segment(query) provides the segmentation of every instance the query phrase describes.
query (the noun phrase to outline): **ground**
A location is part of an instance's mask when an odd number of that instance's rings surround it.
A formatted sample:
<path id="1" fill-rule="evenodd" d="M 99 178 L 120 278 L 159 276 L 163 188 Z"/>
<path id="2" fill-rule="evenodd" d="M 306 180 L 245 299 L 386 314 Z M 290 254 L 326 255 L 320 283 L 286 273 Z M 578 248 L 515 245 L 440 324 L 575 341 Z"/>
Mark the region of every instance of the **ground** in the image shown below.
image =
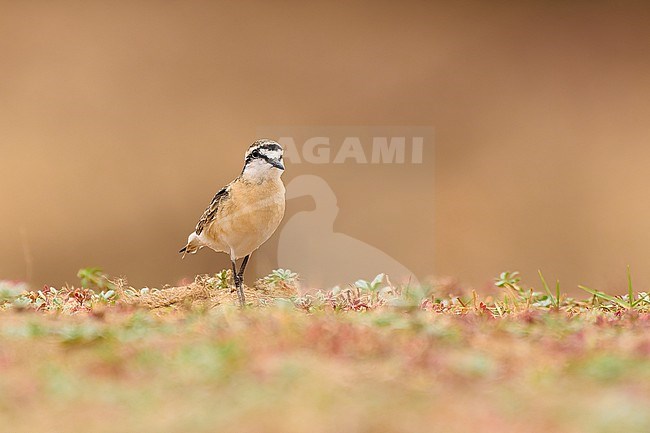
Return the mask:
<path id="1" fill-rule="evenodd" d="M 128 288 L 123 282 L 107 282 L 91 271 L 84 282 L 96 290 L 71 287 L 33 291 L 17 283 L 0 283 L 0 425 L 11 426 L 11 432 L 117 432 L 306 432 L 650 432 L 650 301 L 645 293 L 613 298 L 600 292 L 583 301 L 525 288 L 514 274 L 502 274 L 491 296 L 448 294 L 459 289 L 444 283 L 421 289 L 392 287 L 384 278 L 359 282 L 353 287 L 299 296 L 292 287 L 293 273 L 278 271 L 246 290 L 251 305 L 238 309 L 227 273 L 201 277 L 192 285 L 161 290 Z"/>

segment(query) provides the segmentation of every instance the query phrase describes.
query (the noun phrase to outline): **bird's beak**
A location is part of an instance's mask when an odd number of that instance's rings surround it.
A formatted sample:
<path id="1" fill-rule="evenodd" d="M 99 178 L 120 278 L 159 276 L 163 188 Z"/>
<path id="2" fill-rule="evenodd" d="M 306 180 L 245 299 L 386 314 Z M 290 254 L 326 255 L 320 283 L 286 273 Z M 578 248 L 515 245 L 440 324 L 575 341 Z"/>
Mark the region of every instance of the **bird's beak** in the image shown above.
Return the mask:
<path id="1" fill-rule="evenodd" d="M 282 161 L 278 160 L 272 160 L 271 163 L 271 165 L 281 170 L 285 170 L 285 166 L 283 165 Z"/>

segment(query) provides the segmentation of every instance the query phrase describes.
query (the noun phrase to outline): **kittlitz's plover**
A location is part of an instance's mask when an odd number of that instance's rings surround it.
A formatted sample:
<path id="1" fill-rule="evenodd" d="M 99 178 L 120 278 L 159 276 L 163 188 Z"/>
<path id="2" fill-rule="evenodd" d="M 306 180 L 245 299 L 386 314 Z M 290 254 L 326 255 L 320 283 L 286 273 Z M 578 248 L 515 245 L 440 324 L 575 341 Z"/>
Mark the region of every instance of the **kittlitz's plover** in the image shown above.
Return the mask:
<path id="1" fill-rule="evenodd" d="M 243 275 L 251 253 L 260 247 L 274 233 L 283 217 L 285 209 L 285 188 L 281 178 L 284 168 L 282 147 L 276 142 L 265 138 L 254 142 L 245 154 L 245 163 L 241 174 L 216 194 L 198 222 L 194 231 L 189 235 L 187 245 L 180 250 L 183 255 L 196 253 L 200 248 L 207 247 L 218 252 L 224 252 L 230 255 L 233 275 L 240 305 L 245 306 L 245 297 L 243 289 Z M 243 258 L 240 269 L 236 269 L 236 260 Z"/>

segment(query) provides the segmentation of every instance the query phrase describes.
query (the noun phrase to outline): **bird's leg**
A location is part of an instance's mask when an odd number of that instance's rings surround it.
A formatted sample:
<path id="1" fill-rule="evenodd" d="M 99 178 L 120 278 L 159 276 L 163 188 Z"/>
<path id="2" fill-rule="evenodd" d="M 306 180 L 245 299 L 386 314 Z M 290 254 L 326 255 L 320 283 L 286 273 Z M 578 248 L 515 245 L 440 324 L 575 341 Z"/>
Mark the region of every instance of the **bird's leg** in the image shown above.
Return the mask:
<path id="1" fill-rule="evenodd" d="M 239 290 L 240 298 L 241 305 L 244 306 L 245 304 L 245 297 L 243 289 L 244 273 L 247 264 L 250 256 L 250 254 L 246 256 L 245 256 L 243 260 L 239 271 L 237 275 L 238 281 L 239 279 L 239 285 L 240 283 L 238 290 Z"/>
<path id="2" fill-rule="evenodd" d="M 243 281 L 243 277 L 245 269 L 249 259 L 250 255 L 246 255 L 248 256 L 245 256 L 242 262 L 238 275 L 241 281 Z"/>
<path id="3" fill-rule="evenodd" d="M 243 291 L 241 288 L 241 280 L 236 268 L 236 262 L 235 260 L 231 260 L 232 266 L 232 273 L 240 304 L 243 308 L 245 302 L 244 298 Z"/>

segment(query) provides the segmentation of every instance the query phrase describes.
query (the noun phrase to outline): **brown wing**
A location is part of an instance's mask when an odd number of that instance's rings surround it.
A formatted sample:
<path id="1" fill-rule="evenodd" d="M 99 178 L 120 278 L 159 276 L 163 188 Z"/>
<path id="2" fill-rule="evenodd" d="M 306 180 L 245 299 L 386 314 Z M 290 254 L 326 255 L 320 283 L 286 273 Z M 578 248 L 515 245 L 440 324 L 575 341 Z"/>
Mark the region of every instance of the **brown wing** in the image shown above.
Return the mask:
<path id="1" fill-rule="evenodd" d="M 215 218 L 220 205 L 229 196 L 230 184 L 216 193 L 210 204 L 203 214 L 198 223 L 195 230 L 196 234 L 200 235 L 207 225 L 212 222 Z"/>

